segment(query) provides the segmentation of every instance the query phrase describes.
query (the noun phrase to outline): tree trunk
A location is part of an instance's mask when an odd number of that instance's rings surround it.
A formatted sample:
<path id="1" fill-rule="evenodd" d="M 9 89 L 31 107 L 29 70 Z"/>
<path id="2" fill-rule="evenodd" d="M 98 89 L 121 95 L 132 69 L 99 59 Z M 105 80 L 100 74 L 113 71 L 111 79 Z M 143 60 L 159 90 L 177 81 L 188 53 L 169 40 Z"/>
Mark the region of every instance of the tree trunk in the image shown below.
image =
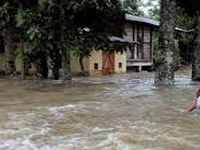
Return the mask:
<path id="1" fill-rule="evenodd" d="M 159 44 L 158 49 L 155 54 L 155 84 L 173 84 L 174 78 L 174 72 L 173 67 L 174 59 L 173 61 L 174 47 L 174 27 L 173 14 L 175 14 L 175 3 L 171 0 L 161 0 L 161 24 L 159 30 Z"/>
<path id="2" fill-rule="evenodd" d="M 25 53 L 25 49 L 26 49 L 24 41 L 21 42 L 22 48 L 21 47 L 22 54 L 22 58 L 21 62 L 22 60 L 21 67 L 21 75 L 22 79 L 26 79 L 26 77 L 28 74 L 28 66 L 27 57 Z"/>
<path id="3" fill-rule="evenodd" d="M 2 33 L 3 38 L 5 47 L 5 60 L 6 58 L 5 62 L 6 60 L 5 65 L 5 75 L 8 76 L 12 76 L 16 74 L 15 60 L 14 55 L 15 46 L 13 38 L 12 29 L 13 28 L 8 27 L 7 28 L 3 28 Z"/>
<path id="4" fill-rule="evenodd" d="M 63 81 L 70 80 L 71 80 L 72 77 L 71 76 L 70 59 L 69 54 L 65 55 L 63 52 L 62 57 L 62 68 L 64 72 L 63 79 Z"/>
<path id="5" fill-rule="evenodd" d="M 192 65 L 192 80 L 195 81 L 200 81 L 200 13 L 197 13 L 195 17 L 195 26 L 194 37 L 193 41 L 194 41 L 193 47 L 194 51 Z"/>
<path id="6" fill-rule="evenodd" d="M 41 78 L 42 79 L 47 79 L 48 77 L 48 71 L 47 58 L 45 53 L 43 52 L 38 52 L 37 55 L 37 60 L 34 60 L 34 64 L 36 68 L 37 74 L 36 72 L 37 77 Z"/>
<path id="7" fill-rule="evenodd" d="M 62 58 L 62 69 L 64 73 L 63 74 L 63 81 L 65 82 L 67 80 L 71 80 L 72 77 L 71 76 L 70 59 L 70 52 L 66 51 L 66 44 L 65 46 L 66 42 L 65 40 L 66 26 L 66 20 L 64 16 L 65 16 L 65 10 L 63 4 L 64 4 L 63 0 L 60 0 L 60 21 L 61 25 L 60 32 L 60 41 L 62 45 L 61 44 Z"/>
<path id="8" fill-rule="evenodd" d="M 51 62 L 52 64 L 51 60 L 52 61 L 49 55 L 48 57 L 48 61 L 47 59 L 48 65 L 48 77 L 49 79 L 53 79 L 53 71 L 52 68 L 53 70 L 52 66 Z"/>
<path id="9" fill-rule="evenodd" d="M 58 50 L 56 51 L 54 51 L 50 52 L 50 56 L 51 62 L 50 60 L 51 64 L 53 78 L 54 80 L 58 80 L 59 78 L 59 72 L 61 61 L 60 55 Z M 56 46 L 55 47 L 56 49 Z"/>
<path id="10" fill-rule="evenodd" d="M 79 60 L 79 62 L 81 70 L 81 75 L 83 76 L 87 75 L 85 73 L 85 70 L 83 62 L 83 57 L 84 56 L 80 55 Z"/>

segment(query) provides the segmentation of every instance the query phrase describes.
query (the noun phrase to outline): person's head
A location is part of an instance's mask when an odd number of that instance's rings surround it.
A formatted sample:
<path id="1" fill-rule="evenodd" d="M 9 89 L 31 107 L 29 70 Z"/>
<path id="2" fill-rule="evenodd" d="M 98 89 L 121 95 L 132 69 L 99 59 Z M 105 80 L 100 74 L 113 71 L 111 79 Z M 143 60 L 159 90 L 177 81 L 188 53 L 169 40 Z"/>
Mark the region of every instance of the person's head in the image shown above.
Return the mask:
<path id="1" fill-rule="evenodd" d="M 196 97 L 199 97 L 200 95 L 200 87 L 199 87 L 196 93 Z"/>

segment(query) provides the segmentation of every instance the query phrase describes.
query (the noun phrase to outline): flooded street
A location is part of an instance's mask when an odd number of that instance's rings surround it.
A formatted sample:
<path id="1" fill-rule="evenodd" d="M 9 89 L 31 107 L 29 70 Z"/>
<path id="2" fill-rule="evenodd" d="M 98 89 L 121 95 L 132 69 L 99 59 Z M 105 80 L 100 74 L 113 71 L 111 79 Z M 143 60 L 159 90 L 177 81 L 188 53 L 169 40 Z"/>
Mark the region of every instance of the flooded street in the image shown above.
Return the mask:
<path id="1" fill-rule="evenodd" d="M 193 114 L 187 114 L 187 109 L 193 98 L 195 90 L 200 84 L 191 82 L 189 78 L 183 76 L 176 79 L 175 85 L 170 87 L 166 86 L 154 86 L 152 78 L 135 79 L 129 78 L 106 78 L 102 79 L 92 78 L 84 79 L 88 82 L 103 82 L 112 81 L 112 84 L 97 84 L 88 86 L 72 87 L 55 86 L 45 87 L 34 87 L 30 84 L 26 86 L 18 81 L 1 79 L 0 82 L 0 150 L 198 150 L 200 146 L 200 119 L 195 110 Z M 78 78 L 74 80 L 84 80 Z"/>

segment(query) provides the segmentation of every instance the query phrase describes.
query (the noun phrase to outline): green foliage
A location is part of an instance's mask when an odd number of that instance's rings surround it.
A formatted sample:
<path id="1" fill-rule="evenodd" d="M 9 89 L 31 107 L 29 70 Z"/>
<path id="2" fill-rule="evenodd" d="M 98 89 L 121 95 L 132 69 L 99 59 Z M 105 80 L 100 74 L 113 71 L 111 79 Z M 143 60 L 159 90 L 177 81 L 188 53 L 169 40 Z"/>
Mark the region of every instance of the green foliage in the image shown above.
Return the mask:
<path id="1" fill-rule="evenodd" d="M 173 20 L 175 20 L 175 24 L 180 28 L 190 30 L 188 29 L 193 29 L 194 20 L 193 17 L 192 17 L 185 13 L 183 9 L 182 8 L 178 8 L 177 10 L 177 14 L 175 19 Z M 193 35 L 191 33 L 177 32 L 177 35 L 180 42 L 189 43 L 193 40 Z"/>
<path id="2" fill-rule="evenodd" d="M 0 26 L 2 27 L 7 25 L 8 24 L 12 24 L 12 20 L 14 16 L 13 13 L 14 12 L 16 11 L 9 2 L 6 2 L 2 5 L 0 5 Z"/>
<path id="3" fill-rule="evenodd" d="M 125 12 L 130 14 L 142 16 L 145 14 L 140 10 L 139 11 L 139 7 L 141 4 L 141 0 L 124 0 L 122 3 L 122 7 Z"/>
<path id="4" fill-rule="evenodd" d="M 154 7 L 150 9 L 149 12 L 149 16 L 154 19 L 159 21 L 160 19 L 160 6 L 158 5 L 154 5 L 151 7 Z"/>
<path id="5" fill-rule="evenodd" d="M 2 7 L 0 7 L 0 17 L 2 18 L 8 13 L 6 8 Z"/>
<path id="6" fill-rule="evenodd" d="M 190 16 L 194 16 L 198 14 L 200 11 L 200 6 L 197 1 L 197 0 L 184 1 L 182 0 L 175 0 L 178 6 L 179 6 L 184 9 L 184 11 L 190 15 Z"/>
<path id="7" fill-rule="evenodd" d="M 105 2 L 101 0 L 97 0 L 95 1 L 89 1 L 81 2 L 79 8 L 76 12 L 74 18 L 75 22 L 74 23 L 77 28 L 76 32 L 75 30 L 76 37 L 75 41 L 74 39 L 75 44 L 73 53 L 77 56 L 83 55 L 81 56 L 86 57 L 88 57 L 93 50 L 96 49 L 96 51 L 100 47 L 105 46 L 108 41 L 108 37 L 111 35 L 120 35 L 122 31 L 121 25 L 123 17 L 123 13 L 121 10 L 121 5 L 117 0 L 105 1 Z"/>
<path id="8" fill-rule="evenodd" d="M 28 51 L 25 50 L 28 54 L 31 60 L 37 61 L 37 59 L 41 59 L 41 55 L 46 55 L 45 57 L 49 56 L 53 58 L 54 61 L 62 52 L 65 56 L 72 52 L 77 56 L 88 57 L 93 50 L 103 46 L 107 45 L 108 41 L 108 37 L 112 35 L 120 36 L 122 32 L 122 22 L 124 15 L 122 10 L 120 1 L 116 0 L 111 0 L 107 1 L 101 0 L 42 0 L 39 1 L 35 0 L 14 0 L 16 1 L 8 0 L 9 1 L 3 0 L 0 3 L 0 25 L 3 26 L 11 25 L 17 29 L 15 33 L 19 40 L 25 44 Z"/>
<path id="9" fill-rule="evenodd" d="M 34 12 L 31 11 L 33 10 L 27 9 L 18 9 L 17 13 L 15 15 L 15 21 L 14 19 L 15 23 L 15 26 L 18 28 L 22 28 L 27 30 L 28 27 L 33 23 L 33 19 L 36 17 Z"/>
<path id="10" fill-rule="evenodd" d="M 33 26 L 32 26 L 28 29 L 27 34 L 30 40 L 34 40 L 34 38 L 41 38 L 41 34 L 38 28 L 39 27 Z"/>

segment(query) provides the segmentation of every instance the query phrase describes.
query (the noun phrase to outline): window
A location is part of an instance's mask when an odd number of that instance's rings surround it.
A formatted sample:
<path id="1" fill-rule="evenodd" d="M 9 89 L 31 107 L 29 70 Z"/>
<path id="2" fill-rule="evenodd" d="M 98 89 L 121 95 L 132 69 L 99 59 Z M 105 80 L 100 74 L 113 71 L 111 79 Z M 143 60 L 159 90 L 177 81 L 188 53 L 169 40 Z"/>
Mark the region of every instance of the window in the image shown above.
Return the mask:
<path id="1" fill-rule="evenodd" d="M 119 62 L 118 64 L 118 68 L 122 68 L 122 62 Z"/>
<path id="2" fill-rule="evenodd" d="M 98 70 L 98 63 L 94 63 L 94 69 L 97 70 Z"/>

